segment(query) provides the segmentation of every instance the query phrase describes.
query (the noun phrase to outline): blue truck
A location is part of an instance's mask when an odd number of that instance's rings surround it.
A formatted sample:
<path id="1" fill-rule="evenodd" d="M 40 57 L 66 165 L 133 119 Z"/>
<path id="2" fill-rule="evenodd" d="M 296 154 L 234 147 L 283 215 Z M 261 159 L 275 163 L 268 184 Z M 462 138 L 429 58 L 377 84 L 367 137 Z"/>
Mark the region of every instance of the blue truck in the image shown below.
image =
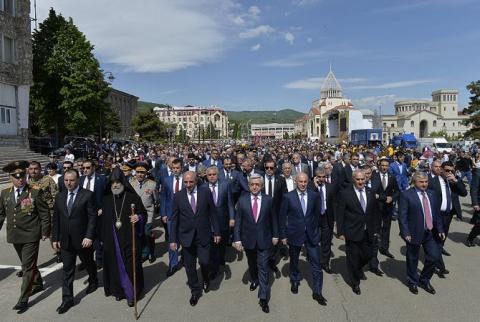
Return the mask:
<path id="1" fill-rule="evenodd" d="M 418 143 L 416 138 L 414 134 L 410 134 L 404 133 L 406 134 L 397 135 L 393 137 L 390 141 L 390 144 L 395 148 L 399 147 L 404 148 L 409 148 L 413 149 L 417 147 Z"/>
<path id="2" fill-rule="evenodd" d="M 358 129 L 356 130 L 352 130 L 350 134 L 350 142 L 355 145 L 361 145 L 370 146 L 377 145 L 381 144 L 382 140 L 382 129 Z"/>

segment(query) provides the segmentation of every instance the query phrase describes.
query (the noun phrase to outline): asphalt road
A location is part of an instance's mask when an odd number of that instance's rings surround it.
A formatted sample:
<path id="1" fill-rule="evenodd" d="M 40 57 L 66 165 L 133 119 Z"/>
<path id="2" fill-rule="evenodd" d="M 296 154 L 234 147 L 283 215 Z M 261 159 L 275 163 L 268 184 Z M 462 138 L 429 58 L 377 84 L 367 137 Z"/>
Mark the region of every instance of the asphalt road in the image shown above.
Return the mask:
<path id="1" fill-rule="evenodd" d="M 477 302 L 480 289 L 480 275 L 478 255 L 480 242 L 476 240 L 477 247 L 467 248 L 463 243 L 472 226 L 468 222 L 471 216 L 467 197 L 464 201 L 464 222 L 453 220 L 446 248 L 453 255 L 444 259 L 450 272 L 446 279 L 440 279 L 435 275 L 431 281 L 438 294 L 430 295 L 420 288 L 418 296 L 412 295 L 405 285 L 406 278 L 405 247 L 398 235 L 398 223 L 392 225 L 392 241 L 391 250 L 396 259 L 389 259 L 380 255 L 381 269 L 386 273 L 382 278 L 366 271 L 367 279 L 361 283 L 362 295 L 355 295 L 347 284 L 344 247 L 339 239 L 335 239 L 333 248 L 335 256 L 332 261 L 332 266 L 336 274 L 324 274 L 323 295 L 328 299 L 328 305 L 324 308 L 312 300 L 310 269 L 303 256 L 301 260 L 304 277 L 297 295 L 291 294 L 288 276 L 288 261 L 282 259 L 279 264 L 282 276 L 278 279 L 271 275 L 272 291 L 270 303 L 270 314 L 263 313 L 259 307 L 256 292 L 249 292 L 246 257 L 229 250 L 227 267 L 212 283 L 212 290 L 201 298 L 196 307 L 191 307 L 188 302 L 190 295 L 186 282 L 186 275 L 183 268 L 169 279 L 165 278 L 168 258 L 163 236 L 156 241 L 159 258 L 155 263 L 145 265 L 146 294 L 139 302 L 140 321 L 320 321 L 480 321 L 480 307 Z M 12 246 L 6 243 L 5 228 L 0 233 L 0 303 L 1 321 L 133 321 L 133 309 L 128 307 L 125 301 L 117 303 L 112 297 L 106 298 L 101 286 L 95 293 L 85 296 L 86 277 L 84 272 L 78 272 L 74 287 L 76 305 L 64 315 L 58 315 L 55 310 L 61 302 L 61 265 L 54 262 L 48 240 L 42 243 L 39 261 L 47 290 L 32 297 L 29 310 L 19 316 L 12 308 L 18 299 L 21 280 L 15 274 L 19 261 Z M 102 274 L 99 270 L 100 283 Z"/>

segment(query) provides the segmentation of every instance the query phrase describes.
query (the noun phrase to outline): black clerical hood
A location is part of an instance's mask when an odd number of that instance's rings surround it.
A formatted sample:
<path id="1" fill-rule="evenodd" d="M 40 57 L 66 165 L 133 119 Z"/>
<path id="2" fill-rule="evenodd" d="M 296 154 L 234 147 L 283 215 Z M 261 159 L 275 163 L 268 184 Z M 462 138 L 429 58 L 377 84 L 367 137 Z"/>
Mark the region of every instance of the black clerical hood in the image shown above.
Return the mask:
<path id="1" fill-rule="evenodd" d="M 111 186 L 114 181 L 118 181 L 122 183 L 125 188 L 125 191 L 129 191 L 130 192 L 135 193 L 135 191 L 128 181 L 123 172 L 119 167 L 115 167 L 112 172 L 109 178 L 107 189 L 106 193 L 112 193 L 111 190 Z"/>

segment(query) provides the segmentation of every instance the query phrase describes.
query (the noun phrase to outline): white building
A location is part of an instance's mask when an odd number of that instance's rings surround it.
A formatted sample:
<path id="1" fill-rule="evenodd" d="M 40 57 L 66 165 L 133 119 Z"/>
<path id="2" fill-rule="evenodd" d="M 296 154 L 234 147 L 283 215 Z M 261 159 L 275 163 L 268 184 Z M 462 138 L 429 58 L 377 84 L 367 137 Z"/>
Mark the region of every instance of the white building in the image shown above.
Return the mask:
<path id="1" fill-rule="evenodd" d="M 458 110 L 458 91 L 453 89 L 441 89 L 432 92 L 432 100 L 413 100 L 399 101 L 395 103 L 395 115 L 382 115 L 383 135 L 384 142 L 388 141 L 394 135 L 406 133 L 412 133 L 418 138 L 427 137 L 433 132 L 445 131 L 449 136 L 461 136 L 470 128 L 462 123 L 469 117 Z"/>
<path id="2" fill-rule="evenodd" d="M 354 109 L 353 104 L 350 99 L 344 97 L 342 88 L 331 69 L 324 81 L 320 91 L 320 99 L 313 101 L 312 106 L 305 119 L 306 124 L 307 136 L 310 140 L 318 139 L 335 143 L 348 139 L 350 131 L 356 129 L 368 129 L 372 128 L 372 112 L 369 110 L 360 110 Z M 297 120 L 297 124 L 302 120 Z M 301 128 L 299 124 L 296 128 Z"/>
<path id="3" fill-rule="evenodd" d="M 184 107 L 171 106 L 165 107 L 154 107 L 153 111 L 154 111 L 162 122 L 175 125 L 176 129 L 176 135 L 183 133 L 192 139 L 193 138 L 208 137 L 208 132 L 211 128 L 216 133 L 209 135 L 219 138 L 224 138 L 228 137 L 228 117 L 226 112 L 222 109 L 215 106 L 209 107 L 193 106 L 189 105 Z"/>
<path id="4" fill-rule="evenodd" d="M 282 124 L 278 123 L 269 123 L 265 124 L 251 124 L 251 137 L 258 137 L 276 139 L 283 139 L 286 133 L 290 139 L 294 135 L 295 131 L 295 124 L 291 123 L 286 123 Z"/>

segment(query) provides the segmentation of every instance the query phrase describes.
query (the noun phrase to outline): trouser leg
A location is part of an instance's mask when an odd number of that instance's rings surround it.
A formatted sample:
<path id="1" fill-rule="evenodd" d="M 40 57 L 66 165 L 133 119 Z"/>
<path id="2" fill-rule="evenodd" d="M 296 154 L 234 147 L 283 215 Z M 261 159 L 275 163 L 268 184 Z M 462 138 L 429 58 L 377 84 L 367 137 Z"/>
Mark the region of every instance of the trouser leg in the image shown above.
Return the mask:
<path id="1" fill-rule="evenodd" d="M 258 298 L 264 300 L 268 300 L 270 292 L 269 277 L 268 275 L 269 271 L 268 262 L 270 251 L 270 249 L 260 250 L 260 248 L 257 252 L 258 277 L 259 281 L 259 285 Z"/>
<path id="2" fill-rule="evenodd" d="M 313 293 L 318 294 L 322 294 L 323 280 L 323 273 L 322 269 L 320 265 L 320 247 L 317 245 L 308 245 L 307 243 L 306 247 L 310 264 L 311 266 L 313 281 L 313 285 L 312 289 Z"/>
<path id="3" fill-rule="evenodd" d="M 23 275 L 22 279 L 21 292 L 19 302 L 27 302 L 32 290 L 43 286 L 43 282 L 39 271 L 37 265 L 39 246 L 39 242 L 32 242 L 34 243 L 14 244 L 14 247 L 20 259 L 22 268 Z"/>
<path id="4" fill-rule="evenodd" d="M 201 295 L 202 291 L 202 287 L 201 287 L 199 282 L 197 273 L 196 269 L 197 245 L 192 245 L 189 247 L 184 247 L 183 250 L 184 265 L 187 276 L 187 281 L 193 295 Z"/>
<path id="5" fill-rule="evenodd" d="M 352 286 L 359 285 L 360 283 L 360 279 L 362 275 L 361 254 L 361 242 L 347 241 L 346 242 L 346 260 L 347 268 L 349 273 Z"/>
<path id="6" fill-rule="evenodd" d="M 301 279 L 301 275 L 298 268 L 300 251 L 301 251 L 301 246 L 299 246 L 289 245 L 289 253 L 290 261 L 289 265 L 290 277 L 290 282 L 292 283 L 296 282 L 300 282 Z"/>
<path id="7" fill-rule="evenodd" d="M 420 245 L 415 245 L 407 242 L 406 244 L 407 248 L 406 256 L 407 276 L 408 284 L 411 285 L 417 285 L 419 281 L 419 276 L 417 270 L 419 258 L 419 253 Z"/>
<path id="8" fill-rule="evenodd" d="M 76 262 L 76 251 L 72 249 L 61 249 L 61 256 L 63 264 L 63 271 L 62 294 L 62 298 L 63 302 L 68 302 L 73 301 L 73 286 L 75 270 Z"/>
<path id="9" fill-rule="evenodd" d="M 425 255 L 425 260 L 423 269 L 420 276 L 420 282 L 425 284 L 429 282 L 434 272 L 435 268 L 441 257 L 441 251 L 437 243 L 432 236 L 430 232 L 424 239 L 422 244 L 424 249 Z"/>
<path id="10" fill-rule="evenodd" d="M 85 264 L 87 272 L 89 276 L 88 281 L 90 283 L 98 283 L 97 275 L 97 271 L 94 259 L 93 258 L 93 250 L 90 246 L 90 248 L 83 249 L 78 252 L 78 255 L 81 261 Z"/>
<path id="11" fill-rule="evenodd" d="M 258 282 L 258 278 L 259 278 L 258 274 L 257 257 L 257 253 L 256 249 L 245 249 L 246 254 L 247 258 L 249 272 L 250 278 L 250 282 Z"/>

